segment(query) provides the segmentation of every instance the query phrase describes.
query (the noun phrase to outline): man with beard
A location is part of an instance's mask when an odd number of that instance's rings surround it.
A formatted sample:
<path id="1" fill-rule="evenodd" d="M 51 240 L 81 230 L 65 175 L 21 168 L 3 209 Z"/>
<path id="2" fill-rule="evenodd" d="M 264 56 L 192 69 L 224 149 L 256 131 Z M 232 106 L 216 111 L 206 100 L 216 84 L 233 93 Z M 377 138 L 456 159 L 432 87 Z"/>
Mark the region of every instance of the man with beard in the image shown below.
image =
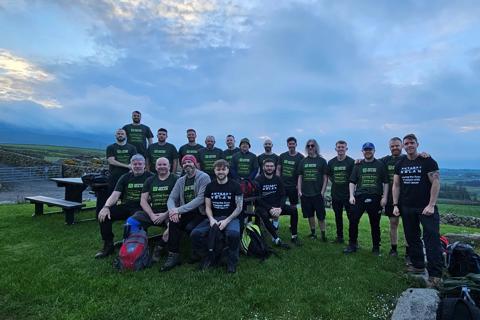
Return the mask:
<path id="1" fill-rule="evenodd" d="M 346 141 L 340 140 L 336 142 L 335 149 L 337 153 L 337 156 L 331 159 L 328 163 L 328 174 L 332 183 L 331 190 L 332 208 L 335 214 L 335 218 L 337 233 L 336 243 L 344 243 L 343 230 L 343 209 L 344 207 L 348 217 L 350 217 L 351 211 L 349 200 L 349 181 L 354 165 L 354 160 L 345 154 L 348 149 Z"/>
<path id="2" fill-rule="evenodd" d="M 131 217 L 127 219 L 127 225 L 131 226 L 135 229 L 141 226 L 144 230 L 153 225 L 161 226 L 164 222 L 168 222 L 168 215 L 167 200 L 175 184 L 177 177 L 170 172 L 170 165 L 167 158 L 161 157 L 156 160 L 156 170 L 157 174 L 147 179 L 143 186 L 140 205 L 143 211 L 138 211 Z M 155 246 L 152 258 L 155 263 L 159 261 L 161 251 L 165 245 L 165 239 L 161 239 Z"/>
<path id="3" fill-rule="evenodd" d="M 176 148 L 173 144 L 166 142 L 168 135 L 167 130 L 163 128 L 159 128 L 157 132 L 158 143 L 153 143 L 148 146 L 147 153 L 147 168 L 149 168 L 150 172 L 155 173 L 156 171 L 156 162 L 158 158 L 163 157 L 167 158 L 170 164 L 170 171 L 175 173 L 177 171 L 178 163 L 178 153 Z"/>
<path id="4" fill-rule="evenodd" d="M 286 205 L 285 202 L 286 198 L 283 183 L 279 177 L 275 175 L 275 164 L 273 160 L 268 158 L 263 161 L 263 174 L 258 176 L 255 181 L 259 189 L 259 198 L 257 201 L 256 212 L 261 218 L 266 228 L 272 236 L 274 242 L 277 246 L 288 249 L 290 247 L 285 243 L 283 243 L 279 237 L 276 229 L 269 218 L 278 219 L 280 215 L 290 215 L 290 220 L 291 242 L 297 245 L 300 244 L 297 234 L 298 216 L 298 212 L 295 205 Z"/>
<path id="5" fill-rule="evenodd" d="M 263 164 L 266 159 L 270 159 L 274 161 L 275 167 L 275 171 L 277 166 L 279 157 L 274 153 L 272 151 L 273 144 L 271 139 L 266 139 L 263 144 L 265 152 L 258 156 L 257 158 L 258 162 L 258 166 L 260 170 L 260 174 L 264 173 L 263 172 Z"/>
<path id="6" fill-rule="evenodd" d="M 328 180 L 327 172 L 328 174 L 327 163 L 324 158 L 320 156 L 319 152 L 320 152 L 318 144 L 315 139 L 309 139 L 306 144 L 305 151 L 308 155 L 299 163 L 298 182 L 298 193 L 301 199 L 302 210 L 304 218 L 308 218 L 311 231 L 310 238 L 317 239 L 316 233 L 315 212 L 318 220 L 321 232 L 321 238 L 323 242 L 327 242 L 326 233 L 325 215 L 324 196 Z"/>
<path id="7" fill-rule="evenodd" d="M 185 155 L 193 155 L 196 159 L 196 164 L 198 169 L 200 168 L 199 163 L 200 160 L 199 155 L 199 150 L 203 148 L 203 146 L 199 144 L 196 143 L 196 136 L 197 138 L 196 131 L 193 129 L 187 129 L 187 137 L 188 143 L 180 147 L 179 152 L 180 160 L 181 158 L 182 160 Z"/>
<path id="8" fill-rule="evenodd" d="M 358 227 L 361 217 L 365 211 L 368 213 L 371 229 L 372 243 L 372 253 L 375 255 L 380 255 L 380 227 L 381 209 L 387 204 L 388 188 L 388 176 L 384 164 L 380 161 L 374 158 L 375 148 L 374 143 L 366 142 L 362 147 L 364 158 L 360 163 L 355 165 L 350 178 L 349 190 L 350 198 L 349 202 L 353 206 L 349 226 L 349 245 L 344 249 L 343 253 L 348 254 L 356 252 L 358 248 L 357 237 L 358 239 Z"/>
<path id="9" fill-rule="evenodd" d="M 210 176 L 211 180 L 215 179 L 214 167 L 214 163 L 218 160 L 223 158 L 223 152 L 221 149 L 214 147 L 215 143 L 215 138 L 210 135 L 206 137 L 205 142 L 206 147 L 199 150 L 199 154 L 200 164 L 200 169 L 206 173 Z"/>
<path id="10" fill-rule="evenodd" d="M 168 257 L 161 270 L 167 271 L 180 264 L 179 249 L 182 230 L 190 234 L 193 229 L 204 219 L 205 213 L 205 200 L 204 195 L 206 186 L 210 183 L 210 177 L 205 173 L 197 169 L 197 160 L 193 155 L 187 154 L 182 159 L 182 165 L 185 175 L 178 179 L 167 201 L 170 222 L 169 227 L 168 248 L 169 252 Z M 197 261 L 201 258 L 199 253 L 194 251 L 191 258 L 192 262 Z"/>
<path id="11" fill-rule="evenodd" d="M 153 134 L 148 126 L 141 124 L 141 115 L 140 111 L 133 111 L 132 116 L 132 123 L 124 126 L 123 129 L 125 130 L 127 137 L 127 142 L 135 146 L 137 150 L 137 152 L 141 154 L 146 158 L 147 143 L 146 143 L 148 139 L 148 146 L 153 142 Z"/>
<path id="12" fill-rule="evenodd" d="M 224 159 L 228 161 L 230 166 L 231 166 L 231 160 L 234 154 L 240 151 L 241 150 L 237 147 L 235 147 L 235 138 L 233 135 L 229 134 L 226 138 L 226 143 L 227 149 L 226 149 L 223 151 Z M 230 174 L 229 174 L 230 176 L 232 175 Z"/>
<path id="13" fill-rule="evenodd" d="M 289 137 L 287 140 L 288 151 L 281 154 L 279 160 L 277 167 L 277 175 L 280 176 L 285 188 L 286 195 L 288 198 L 290 205 L 297 206 L 299 201 L 298 196 L 297 184 L 298 178 L 298 166 L 304 156 L 296 151 L 297 141 L 295 137 Z"/>
<path id="14" fill-rule="evenodd" d="M 120 177 L 114 191 L 107 200 L 105 204 L 98 214 L 98 219 L 102 238 L 104 242 L 104 246 L 95 256 L 95 258 L 104 258 L 113 253 L 114 249 L 113 241 L 114 237 L 112 230 L 112 221 L 125 220 L 141 208 L 140 204 L 141 194 L 145 180 L 153 175 L 149 172 L 145 170 L 145 160 L 142 155 L 137 154 L 132 157 L 130 161 L 132 172 L 126 173 Z M 121 197 L 122 203 L 119 205 L 116 204 Z"/>
<path id="15" fill-rule="evenodd" d="M 406 239 L 409 246 L 409 256 L 413 265 L 409 267 L 409 271 L 423 273 L 425 268 L 425 264 L 420 225 L 422 225 L 423 235 L 427 259 L 427 268 L 429 276 L 429 286 L 436 287 L 440 284 L 442 272 L 442 262 L 439 235 L 439 213 L 436 204 L 440 188 L 439 168 L 437 162 L 431 158 L 422 158 L 417 150 L 419 144 L 415 134 L 408 134 L 403 139 L 403 143 L 407 156 L 396 163 L 393 188 L 393 214 L 398 217 L 401 212 Z"/>
<path id="16" fill-rule="evenodd" d="M 108 146 L 106 150 L 106 156 L 109 167 L 110 175 L 108 183 L 108 196 L 112 193 L 119 179 L 123 174 L 127 173 L 131 170 L 130 161 L 131 157 L 137 153 L 135 146 L 127 143 L 126 138 L 126 133 L 124 129 L 117 129 L 115 134 L 116 142 Z"/>
<path id="17" fill-rule="evenodd" d="M 205 193 L 205 201 L 207 218 L 194 229 L 191 234 L 192 242 L 195 251 L 200 252 L 204 250 L 205 246 L 205 240 L 211 228 L 216 228 L 225 234 L 227 249 L 227 273 L 235 273 L 239 257 L 240 237 L 240 223 L 238 217 L 242 210 L 243 206 L 243 195 L 239 184 L 235 181 L 228 178 L 229 166 L 227 160 L 219 159 L 214 164 L 215 179 L 207 185 Z M 201 269 L 205 269 L 209 267 L 214 263 L 214 251 L 208 253 Z"/>
<path id="18" fill-rule="evenodd" d="M 256 155 L 249 151 L 251 146 L 248 138 L 243 138 L 240 143 L 240 152 L 233 155 L 232 160 L 232 175 L 235 180 L 252 180 L 256 177 L 258 170 L 258 163 L 256 157 Z"/>

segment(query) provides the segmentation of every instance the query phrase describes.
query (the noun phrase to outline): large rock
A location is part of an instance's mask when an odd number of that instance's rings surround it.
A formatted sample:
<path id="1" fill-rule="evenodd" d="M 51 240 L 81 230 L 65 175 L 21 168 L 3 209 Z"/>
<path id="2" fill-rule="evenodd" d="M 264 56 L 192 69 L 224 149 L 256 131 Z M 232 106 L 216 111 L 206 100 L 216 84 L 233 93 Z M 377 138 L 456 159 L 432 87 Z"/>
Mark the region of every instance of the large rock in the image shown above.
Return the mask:
<path id="1" fill-rule="evenodd" d="M 440 217 L 440 222 L 443 224 L 448 224 L 458 226 L 463 226 L 475 228 L 480 228 L 480 218 L 467 216 L 462 216 L 451 213 L 447 213 L 445 214 L 441 214 Z"/>
<path id="2" fill-rule="evenodd" d="M 470 234 L 460 234 L 448 233 L 444 235 L 448 238 L 450 244 L 458 241 L 472 245 L 475 249 L 476 249 L 480 248 L 480 233 Z"/>
<path id="3" fill-rule="evenodd" d="M 397 304 L 392 316 L 391 320 L 436 320 L 437 311 L 440 300 L 437 290 L 431 289 L 425 289 L 409 288 L 403 292 L 397 302 Z"/>

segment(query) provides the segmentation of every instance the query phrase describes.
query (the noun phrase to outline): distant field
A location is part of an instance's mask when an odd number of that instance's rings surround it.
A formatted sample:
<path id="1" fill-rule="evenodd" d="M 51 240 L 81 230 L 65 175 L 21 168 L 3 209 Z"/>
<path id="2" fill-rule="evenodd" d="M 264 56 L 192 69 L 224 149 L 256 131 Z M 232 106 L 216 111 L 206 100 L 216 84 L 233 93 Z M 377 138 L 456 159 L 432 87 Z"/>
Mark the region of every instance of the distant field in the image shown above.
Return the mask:
<path id="1" fill-rule="evenodd" d="M 4 150 L 23 154 L 29 156 L 46 160 L 47 161 L 56 161 L 60 159 L 77 158 L 90 158 L 95 157 L 100 158 L 105 157 L 105 151 L 98 149 L 82 148 L 62 146 L 39 145 L 17 144 L 0 144 L 0 148 Z"/>
<path id="2" fill-rule="evenodd" d="M 442 214 L 449 213 L 453 213 L 457 215 L 467 216 L 478 217 L 480 218 L 480 206 L 478 205 L 469 205 L 453 204 L 439 203 L 438 205 L 440 213 Z"/>

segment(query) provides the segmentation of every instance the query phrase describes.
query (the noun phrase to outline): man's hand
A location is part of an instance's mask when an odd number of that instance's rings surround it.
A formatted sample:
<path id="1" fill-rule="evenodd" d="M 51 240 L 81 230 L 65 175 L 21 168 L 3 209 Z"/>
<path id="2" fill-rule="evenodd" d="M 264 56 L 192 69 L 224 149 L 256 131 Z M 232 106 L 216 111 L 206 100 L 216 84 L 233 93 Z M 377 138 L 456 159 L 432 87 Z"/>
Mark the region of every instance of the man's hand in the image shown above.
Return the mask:
<path id="1" fill-rule="evenodd" d="M 430 158 L 430 154 L 425 152 L 421 152 L 420 155 L 422 158 Z"/>
<path id="2" fill-rule="evenodd" d="M 104 222 L 107 216 L 109 220 L 110 218 L 111 220 L 110 213 L 110 209 L 107 207 L 103 207 L 100 211 L 98 217 L 99 222 Z"/>
<path id="3" fill-rule="evenodd" d="M 160 224 L 169 216 L 168 211 L 167 211 L 163 213 L 154 213 L 154 217 L 153 215 L 152 220 L 155 225 L 159 225 Z"/>
<path id="4" fill-rule="evenodd" d="M 424 215 L 430 216 L 430 215 L 434 214 L 434 205 L 429 205 L 431 204 L 427 205 L 424 209 L 422 213 Z"/>
<path id="5" fill-rule="evenodd" d="M 221 231 L 225 229 L 226 228 L 230 221 L 227 217 L 226 219 L 222 220 L 218 223 L 219 229 Z"/>
<path id="6" fill-rule="evenodd" d="M 349 201 L 351 205 L 355 205 L 355 197 L 351 196 L 350 197 Z"/>
<path id="7" fill-rule="evenodd" d="M 174 209 L 169 209 L 169 218 L 172 222 L 177 223 L 179 222 L 180 218 L 180 216 L 178 212 L 178 208 L 172 208 Z"/>
<path id="8" fill-rule="evenodd" d="M 210 224 L 210 227 L 214 227 L 212 226 L 217 225 L 219 224 L 217 220 L 213 218 L 209 220 Z"/>
<path id="9" fill-rule="evenodd" d="M 300 190 L 298 190 L 298 195 L 300 199 L 302 196 L 302 191 Z"/>
<path id="10" fill-rule="evenodd" d="M 382 197 L 380 203 L 381 207 L 384 208 L 385 208 L 385 207 L 387 203 L 387 199 L 386 197 Z"/>
<path id="11" fill-rule="evenodd" d="M 400 217 L 400 211 L 398 207 L 399 206 L 394 206 L 393 209 L 393 215 L 398 217 L 399 215 Z"/>

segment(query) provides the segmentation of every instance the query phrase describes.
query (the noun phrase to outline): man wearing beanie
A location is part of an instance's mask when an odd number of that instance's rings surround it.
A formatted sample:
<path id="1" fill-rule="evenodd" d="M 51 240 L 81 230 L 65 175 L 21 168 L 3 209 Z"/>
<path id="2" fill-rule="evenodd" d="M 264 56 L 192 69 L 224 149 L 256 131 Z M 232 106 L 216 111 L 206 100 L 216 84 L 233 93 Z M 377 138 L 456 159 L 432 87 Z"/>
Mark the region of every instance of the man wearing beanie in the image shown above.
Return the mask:
<path id="1" fill-rule="evenodd" d="M 258 164 L 256 155 L 249 151 L 251 146 L 248 138 L 243 138 L 240 142 L 240 152 L 233 155 L 232 160 L 232 175 L 235 180 L 243 180 L 247 179 L 252 180 L 256 177 L 258 169 Z"/>
<path id="2" fill-rule="evenodd" d="M 169 252 L 168 257 L 161 270 L 167 271 L 180 264 L 179 251 L 181 235 L 181 231 L 185 231 L 190 235 L 191 231 L 205 218 L 205 202 L 204 195 L 206 187 L 211 181 L 209 176 L 205 173 L 197 169 L 197 159 L 192 155 L 188 154 L 183 157 L 181 162 L 185 175 L 178 179 L 168 199 L 167 204 L 170 219 L 169 228 L 168 248 Z M 197 252 L 192 252 L 192 260 L 200 260 Z"/>

